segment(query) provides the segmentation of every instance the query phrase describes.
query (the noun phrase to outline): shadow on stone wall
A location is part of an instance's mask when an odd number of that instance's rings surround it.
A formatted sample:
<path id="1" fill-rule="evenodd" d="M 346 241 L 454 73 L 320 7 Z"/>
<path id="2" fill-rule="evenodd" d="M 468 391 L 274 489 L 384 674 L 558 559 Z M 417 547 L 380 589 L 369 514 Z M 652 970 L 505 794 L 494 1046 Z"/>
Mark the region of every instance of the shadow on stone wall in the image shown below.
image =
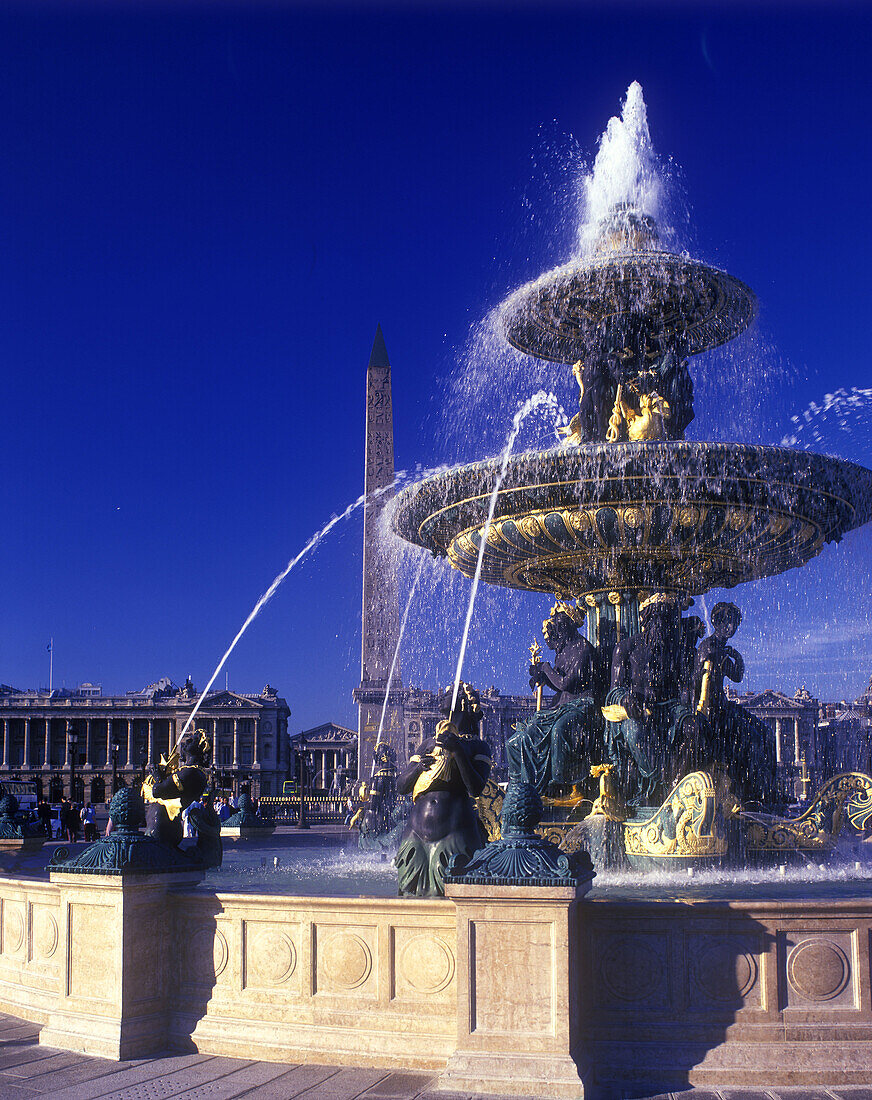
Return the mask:
<path id="1" fill-rule="evenodd" d="M 192 1037 L 200 1020 L 206 1016 L 216 985 L 226 973 L 230 959 L 230 949 L 224 931 L 219 927 L 218 916 L 224 911 L 220 901 L 208 895 L 195 897 L 189 894 L 177 896 L 173 917 L 174 934 L 173 941 L 174 963 L 170 970 L 170 986 L 168 1001 L 171 1005 L 170 1045 L 173 1050 L 195 1052 L 197 1048 Z"/>
<path id="2" fill-rule="evenodd" d="M 582 904 L 578 965 L 582 996 L 580 1048 L 593 1086 L 584 1094 L 598 1100 L 622 1100 L 691 1087 L 690 1072 L 727 1039 L 741 1041 L 741 1014 L 758 1016 L 765 1005 L 762 961 L 774 939 L 764 925 L 744 913 L 711 903 L 671 902 L 634 903 L 625 907 L 613 902 Z"/>

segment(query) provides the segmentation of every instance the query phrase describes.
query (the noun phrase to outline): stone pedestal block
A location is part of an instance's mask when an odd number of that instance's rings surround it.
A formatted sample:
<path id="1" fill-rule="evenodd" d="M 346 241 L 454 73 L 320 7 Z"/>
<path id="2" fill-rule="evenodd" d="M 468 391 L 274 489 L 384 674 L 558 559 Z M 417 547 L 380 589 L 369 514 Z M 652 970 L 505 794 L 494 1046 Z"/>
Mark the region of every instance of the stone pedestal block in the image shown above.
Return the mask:
<path id="1" fill-rule="evenodd" d="M 59 887 L 59 936 L 62 950 L 59 998 L 39 1036 L 41 1045 L 119 1060 L 148 1056 L 167 1047 L 168 995 L 175 977 L 170 973 L 172 922 L 169 918 L 168 892 L 175 887 L 195 883 L 202 878 L 200 871 L 136 876 L 52 873 L 51 882 Z"/>
<path id="2" fill-rule="evenodd" d="M 445 893 L 456 905 L 458 957 L 457 1047 L 439 1081 L 440 1090 L 556 1098 L 574 1100 L 584 1096 L 585 1069 L 574 1046 L 578 1032 L 580 984 L 577 979 L 573 944 L 577 938 L 577 896 L 588 888 L 447 884 Z"/>

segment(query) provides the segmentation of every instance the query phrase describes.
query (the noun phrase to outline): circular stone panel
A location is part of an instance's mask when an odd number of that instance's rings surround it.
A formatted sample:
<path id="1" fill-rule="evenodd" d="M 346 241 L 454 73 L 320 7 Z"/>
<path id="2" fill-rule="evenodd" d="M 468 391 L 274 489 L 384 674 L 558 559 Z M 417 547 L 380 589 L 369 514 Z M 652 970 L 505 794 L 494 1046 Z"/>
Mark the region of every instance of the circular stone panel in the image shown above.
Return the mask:
<path id="1" fill-rule="evenodd" d="M 829 941 L 808 939 L 800 942 L 791 951 L 787 961 L 787 974 L 790 985 L 801 995 L 812 1001 L 825 1001 L 833 999 L 845 989 L 850 978 L 850 965 L 846 955 L 838 945 Z"/>

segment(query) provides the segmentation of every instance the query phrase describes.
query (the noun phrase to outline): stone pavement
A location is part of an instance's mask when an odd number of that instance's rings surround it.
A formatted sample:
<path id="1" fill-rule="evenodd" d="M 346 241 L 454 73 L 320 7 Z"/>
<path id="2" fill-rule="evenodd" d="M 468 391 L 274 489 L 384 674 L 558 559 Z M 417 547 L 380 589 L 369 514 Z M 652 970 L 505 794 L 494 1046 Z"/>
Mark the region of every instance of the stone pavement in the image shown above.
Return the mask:
<path id="1" fill-rule="evenodd" d="M 373 1100 L 474 1100 L 469 1094 L 434 1093 L 435 1074 L 306 1065 L 257 1062 L 195 1054 L 168 1054 L 150 1059 L 114 1062 L 38 1046 L 39 1026 L 0 1013 L 0 1100 L 25 1100 L 44 1096 L 56 1100 L 200 1100 Z M 636 1092 L 614 1096 L 594 1091 L 594 1100 L 720 1100 L 872 1100 L 872 1087 L 754 1089 L 746 1088 L 696 1089 L 684 1092 L 656 1094 Z"/>

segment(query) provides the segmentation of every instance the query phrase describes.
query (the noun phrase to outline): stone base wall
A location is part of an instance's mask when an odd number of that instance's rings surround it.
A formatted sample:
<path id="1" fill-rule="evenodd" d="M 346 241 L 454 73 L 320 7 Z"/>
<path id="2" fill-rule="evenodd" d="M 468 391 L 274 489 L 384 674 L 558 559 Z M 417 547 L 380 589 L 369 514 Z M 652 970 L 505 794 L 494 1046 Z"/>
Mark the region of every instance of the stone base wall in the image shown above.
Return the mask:
<path id="1" fill-rule="evenodd" d="M 186 894 L 176 898 L 173 910 L 178 988 L 171 1000 L 170 1042 L 177 1048 L 256 1059 L 441 1069 L 455 1046 L 457 961 L 454 907 L 446 901 L 413 900 Z"/>
<path id="2" fill-rule="evenodd" d="M 207 893 L 191 888 L 191 877 L 156 876 L 137 881 L 53 873 L 51 882 L 0 877 L 0 1009 L 42 1024 L 45 1044 L 115 1058 L 143 1056 L 166 1047 L 261 1059 L 443 1070 L 443 1087 L 488 1092 L 522 1091 L 537 1096 L 581 1097 L 588 1085 L 651 1086 L 656 1090 L 715 1084 L 806 1085 L 872 1084 L 872 899 L 781 902 L 639 902 L 584 900 L 536 889 L 474 888 L 449 900 L 322 898 Z"/>
<path id="3" fill-rule="evenodd" d="M 872 972 L 870 966 L 872 899 L 820 901 L 643 903 L 596 901 L 584 902 L 584 917 L 577 946 L 581 986 L 586 992 L 581 1028 L 596 1082 L 615 1086 L 652 1082 L 660 1089 L 719 1084 L 775 1085 L 872 1083 Z"/>

